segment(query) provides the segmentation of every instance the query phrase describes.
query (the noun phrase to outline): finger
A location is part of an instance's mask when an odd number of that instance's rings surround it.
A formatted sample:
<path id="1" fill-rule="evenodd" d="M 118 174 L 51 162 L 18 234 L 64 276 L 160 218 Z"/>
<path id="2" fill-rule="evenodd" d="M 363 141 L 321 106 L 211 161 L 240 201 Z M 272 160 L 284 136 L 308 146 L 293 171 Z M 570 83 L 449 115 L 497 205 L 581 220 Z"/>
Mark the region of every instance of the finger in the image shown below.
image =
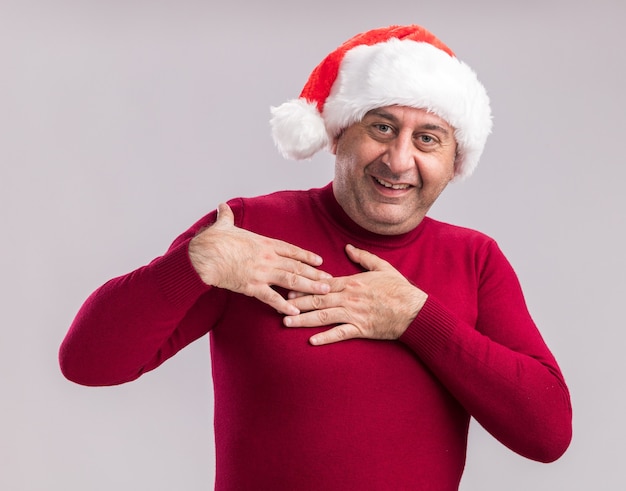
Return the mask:
<path id="1" fill-rule="evenodd" d="M 319 279 L 313 279 L 288 271 L 277 269 L 270 271 L 267 281 L 269 284 L 281 287 L 291 291 L 296 291 L 311 294 L 327 294 L 330 290 L 330 286 L 327 282 L 321 281 L 322 279 L 318 273 L 314 273 L 314 277 Z"/>
<path id="2" fill-rule="evenodd" d="M 322 282 L 329 285 L 328 291 L 312 292 L 304 292 L 293 289 L 288 292 L 287 298 L 292 299 L 296 299 L 302 297 L 311 295 L 313 293 L 321 293 L 325 295 L 331 292 L 338 292 L 345 289 L 345 285 L 348 278 L 344 277 L 333 277 L 329 274 L 321 270 L 315 269 L 318 273 L 319 277 L 314 277 L 310 279 Z"/>
<path id="3" fill-rule="evenodd" d="M 316 267 L 301 261 L 282 257 L 280 261 L 276 263 L 276 268 L 300 276 L 313 280 L 330 280 L 333 276 L 317 267 Z"/>
<path id="4" fill-rule="evenodd" d="M 290 300 L 297 299 L 303 297 L 307 297 L 312 295 L 312 293 L 297 291 L 293 290 L 288 292 L 287 297 Z M 316 292 L 324 295 L 327 293 L 320 292 Z M 332 286 L 331 289 L 332 291 Z"/>
<path id="5" fill-rule="evenodd" d="M 311 337 L 308 342 L 315 346 L 319 346 L 338 342 L 350 339 L 360 338 L 361 336 L 359 331 L 353 324 L 343 324 L 334 327 L 326 331 L 317 334 Z"/>
<path id="6" fill-rule="evenodd" d="M 303 292 L 293 291 L 289 291 L 287 297 L 289 300 L 294 299 L 301 298 L 299 297 L 310 295 L 308 294 Z"/>
<path id="7" fill-rule="evenodd" d="M 388 262 L 369 252 L 355 247 L 348 243 L 345 248 L 348 257 L 354 262 L 362 266 L 369 271 L 376 271 L 391 268 L 391 266 Z"/>
<path id="8" fill-rule="evenodd" d="M 344 323 L 350 320 L 346 313 L 345 309 L 341 308 L 327 308 L 308 311 L 301 311 L 301 313 L 297 315 L 289 315 L 284 318 L 283 322 L 286 327 L 292 327 L 296 328 L 305 327 L 319 327 L 337 324 Z M 296 308 L 291 302 L 288 303 Z"/>
<path id="9" fill-rule="evenodd" d="M 299 261 L 312 266 L 319 266 L 323 263 L 323 259 L 318 255 L 310 251 L 301 248 L 297 246 L 284 241 L 276 240 L 275 251 L 278 255 L 298 261 Z"/>
<path id="10" fill-rule="evenodd" d="M 277 311 L 288 316 L 297 316 L 300 312 L 298 308 L 292 305 L 277 292 L 268 286 L 263 288 L 262 288 L 255 292 L 251 292 L 251 296 L 272 307 Z"/>
<path id="11" fill-rule="evenodd" d="M 334 293 L 330 293 L 323 295 L 319 295 L 303 294 L 302 293 L 293 296 L 288 294 L 289 303 L 293 305 L 302 312 L 308 312 L 323 309 L 333 308 L 341 306 L 341 297 Z"/>
<path id="12" fill-rule="evenodd" d="M 234 215 L 231 209 L 228 204 L 224 203 L 220 203 L 217 209 L 217 213 L 216 224 L 234 225 Z"/>

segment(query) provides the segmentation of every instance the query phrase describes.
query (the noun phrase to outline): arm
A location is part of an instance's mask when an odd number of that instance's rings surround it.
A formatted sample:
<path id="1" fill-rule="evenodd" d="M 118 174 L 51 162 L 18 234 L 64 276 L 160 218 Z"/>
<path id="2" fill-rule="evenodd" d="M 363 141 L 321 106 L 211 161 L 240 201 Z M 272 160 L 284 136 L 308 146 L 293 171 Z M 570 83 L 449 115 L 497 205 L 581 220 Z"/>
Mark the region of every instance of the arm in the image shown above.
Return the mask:
<path id="1" fill-rule="evenodd" d="M 79 311 L 61 346 L 59 356 L 62 371 L 68 379 L 86 385 L 114 385 L 134 380 L 147 371 L 154 369 L 185 346 L 207 333 L 218 320 L 227 306 L 228 292 L 241 293 L 255 297 L 274 308 L 292 313 L 299 312 L 270 287 L 296 288 L 312 293 L 328 292 L 328 284 L 318 280 L 330 276 L 314 267 L 321 263 L 321 258 L 310 252 L 280 241 L 260 236 L 236 227 L 232 210 L 226 205 L 220 205 L 218 215 L 211 214 L 177 239 L 165 255 L 126 275 L 109 281 L 90 296 Z"/>
<path id="2" fill-rule="evenodd" d="M 133 380 L 162 363 L 185 346 L 206 333 L 211 321 L 217 318 L 220 311 L 218 306 L 225 301 L 223 293 L 204 284 L 195 272 L 188 258 L 187 247 L 196 230 L 190 230 L 177 239 L 166 253 L 149 264 L 123 276 L 110 280 L 89 296 L 78 312 L 60 348 L 59 359 L 62 372 L 69 379 L 80 384 L 93 386 L 119 384 Z M 206 294 L 211 302 L 197 302 Z M 207 322 L 199 322 L 203 316 Z"/>
<path id="3" fill-rule="evenodd" d="M 533 326 L 526 334 L 519 333 L 495 339 L 460 321 L 442 304 L 431 297 L 419 314 L 400 339 L 411 348 L 473 417 L 498 440 L 512 450 L 528 458 L 543 462 L 554 461 L 565 452 L 571 439 L 571 409 L 568 391 L 556 362 Z M 513 330 L 518 326 L 510 325 Z"/>
<path id="4" fill-rule="evenodd" d="M 494 250 L 489 253 L 481 271 L 478 298 L 478 317 L 476 325 L 469 325 L 459 319 L 443 304 L 411 284 L 388 263 L 367 252 L 349 247 L 345 249 L 352 260 L 362 265 L 368 271 L 351 277 L 331 279 L 331 293 L 325 296 L 291 295 L 293 304 L 306 313 L 285 318 L 285 325 L 295 327 L 337 325 L 325 332 L 317 334 L 311 339 L 312 344 L 324 344 L 353 338 L 398 339 L 412 349 L 471 415 L 498 439 L 513 450 L 529 458 L 546 462 L 557 459 L 565 450 L 571 438 L 571 410 L 568 391 L 556 362 L 543 341 L 527 311 L 519 283 L 512 269 L 502 254 Z"/>

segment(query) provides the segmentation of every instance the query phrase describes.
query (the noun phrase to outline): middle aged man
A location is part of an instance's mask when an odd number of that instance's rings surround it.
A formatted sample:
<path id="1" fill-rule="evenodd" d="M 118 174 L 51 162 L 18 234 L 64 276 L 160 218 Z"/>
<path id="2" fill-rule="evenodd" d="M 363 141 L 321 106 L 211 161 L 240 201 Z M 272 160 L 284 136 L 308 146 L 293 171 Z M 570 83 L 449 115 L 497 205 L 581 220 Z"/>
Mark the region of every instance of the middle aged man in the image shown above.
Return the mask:
<path id="1" fill-rule="evenodd" d="M 516 275 L 494 241 L 478 232 L 438 222 L 424 216 L 451 179 L 467 177 L 475 168 L 492 125 L 487 94 L 471 70 L 429 32 L 417 26 L 394 26 L 362 33 L 343 44 L 314 70 L 299 98 L 273 109 L 272 132 L 281 151 L 289 157 L 306 158 L 327 146 L 336 156 L 335 179 L 321 190 L 289 191 L 224 203 L 177 238 L 166 253 L 149 264 L 103 285 L 84 303 L 60 349 L 61 366 L 67 378 L 86 385 L 109 385 L 131 381 L 157 366 L 196 339 L 210 331 L 215 398 L 216 490 L 457 490 L 464 467 L 469 419 L 471 415 L 507 447 L 529 458 L 547 462 L 559 458 L 571 439 L 571 408 L 567 388 L 557 364 L 530 318 Z"/>

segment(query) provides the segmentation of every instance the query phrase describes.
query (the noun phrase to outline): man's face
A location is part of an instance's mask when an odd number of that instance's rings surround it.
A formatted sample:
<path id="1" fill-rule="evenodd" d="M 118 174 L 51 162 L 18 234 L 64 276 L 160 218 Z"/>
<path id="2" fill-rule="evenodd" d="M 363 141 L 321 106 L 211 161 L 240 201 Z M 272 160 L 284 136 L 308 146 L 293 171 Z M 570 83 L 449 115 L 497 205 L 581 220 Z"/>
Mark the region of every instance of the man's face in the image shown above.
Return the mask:
<path id="1" fill-rule="evenodd" d="M 439 117 L 424 110 L 402 106 L 389 106 L 372 110 L 359 122 L 352 125 L 342 132 L 332 145 L 332 152 L 336 155 L 335 174 L 333 188 L 336 199 L 350 217 L 365 229 L 379 234 L 394 235 L 405 233 L 415 228 L 454 175 L 454 166 L 456 147 L 453 128 Z"/>

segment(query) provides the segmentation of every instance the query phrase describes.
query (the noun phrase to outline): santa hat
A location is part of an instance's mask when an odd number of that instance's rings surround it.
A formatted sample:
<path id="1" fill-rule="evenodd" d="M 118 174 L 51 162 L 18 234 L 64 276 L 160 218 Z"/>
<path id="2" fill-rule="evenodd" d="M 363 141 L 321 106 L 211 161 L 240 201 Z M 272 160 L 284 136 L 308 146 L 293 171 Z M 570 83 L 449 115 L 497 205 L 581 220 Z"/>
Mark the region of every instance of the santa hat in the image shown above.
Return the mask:
<path id="1" fill-rule="evenodd" d="M 272 108 L 272 135 L 279 150 L 285 157 L 298 160 L 307 159 L 330 144 L 345 128 L 358 121 L 370 110 L 391 105 L 398 105 L 425 109 L 439 116 L 454 128 L 457 145 L 457 156 L 455 164 L 455 177 L 461 179 L 470 175 L 476 167 L 492 127 L 489 99 L 484 88 L 470 67 L 457 59 L 452 51 L 431 33 L 420 26 L 410 25 L 375 29 L 353 37 L 327 56 L 312 72 L 299 97 Z"/>

